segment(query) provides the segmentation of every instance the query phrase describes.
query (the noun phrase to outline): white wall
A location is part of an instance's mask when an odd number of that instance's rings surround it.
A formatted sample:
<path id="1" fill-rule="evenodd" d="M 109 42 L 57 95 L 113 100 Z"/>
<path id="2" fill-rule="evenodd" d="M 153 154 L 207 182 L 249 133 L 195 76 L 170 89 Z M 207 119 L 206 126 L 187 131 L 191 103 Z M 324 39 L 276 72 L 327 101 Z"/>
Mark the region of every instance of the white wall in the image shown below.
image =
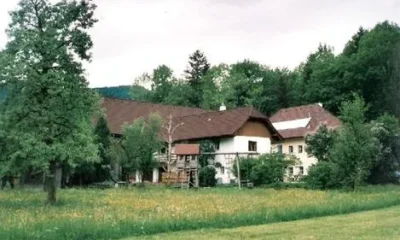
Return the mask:
<path id="1" fill-rule="evenodd" d="M 294 175 L 298 175 L 300 170 L 299 171 L 301 165 L 304 169 L 304 175 L 307 175 L 309 169 L 312 165 L 317 163 L 317 159 L 314 156 L 308 155 L 306 151 L 305 152 L 306 146 L 305 139 L 303 138 L 295 138 L 293 139 L 285 139 L 282 144 L 282 152 L 285 154 L 291 154 L 297 157 L 300 161 L 300 163 L 293 168 L 293 173 Z M 275 145 L 271 148 L 276 152 L 279 144 L 274 144 Z M 303 148 L 303 152 L 301 153 L 298 152 L 298 147 L 300 146 L 304 147 Z M 293 153 L 289 153 L 289 146 L 293 146 Z"/>
<path id="2" fill-rule="evenodd" d="M 224 173 L 221 168 L 217 168 L 217 173 L 216 177 L 220 183 L 227 184 L 236 178 L 235 177 L 232 172 L 233 170 L 233 165 L 236 157 L 234 153 L 248 153 L 248 142 L 251 141 L 257 142 L 257 152 L 261 154 L 270 153 L 271 149 L 271 142 L 269 138 L 261 137 L 236 136 L 232 138 L 228 138 L 220 139 L 219 150 L 216 150 L 216 153 L 233 153 L 231 154 L 226 154 L 216 155 L 215 162 L 219 162 L 224 167 Z"/>

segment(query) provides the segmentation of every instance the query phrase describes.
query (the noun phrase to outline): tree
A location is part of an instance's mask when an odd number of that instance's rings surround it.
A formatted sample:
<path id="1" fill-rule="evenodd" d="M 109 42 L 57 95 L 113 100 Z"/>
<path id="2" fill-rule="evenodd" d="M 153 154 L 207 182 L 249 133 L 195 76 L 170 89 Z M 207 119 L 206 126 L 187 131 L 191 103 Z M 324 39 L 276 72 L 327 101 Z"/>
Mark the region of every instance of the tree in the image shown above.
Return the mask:
<path id="1" fill-rule="evenodd" d="M 254 183 L 255 186 L 261 186 L 259 185 L 269 184 L 277 182 L 282 182 L 286 171 L 287 167 L 294 165 L 299 161 L 292 156 L 285 155 L 281 153 L 271 153 L 262 155 L 256 158 L 249 158 L 240 160 L 240 175 L 242 179 L 246 179 Z M 233 168 L 234 169 L 233 173 L 237 178 L 237 164 L 235 161 Z"/>
<path id="2" fill-rule="evenodd" d="M 168 179 L 170 176 L 172 164 L 176 161 L 172 158 L 172 151 L 173 137 L 174 133 L 179 127 L 183 125 L 183 123 L 174 123 L 173 120 L 173 116 L 169 114 L 167 123 L 164 127 L 166 135 L 165 138 L 167 141 L 167 153 L 166 166 L 167 166 L 166 170 L 168 174 Z"/>
<path id="3" fill-rule="evenodd" d="M 217 181 L 215 177 L 217 173 L 216 169 L 212 166 L 204 166 L 206 167 L 201 167 L 199 173 L 199 183 L 201 187 L 213 187 L 216 185 Z"/>
<path id="4" fill-rule="evenodd" d="M 131 171 L 135 171 L 139 174 L 139 178 L 142 183 L 143 179 L 143 176 L 151 171 L 158 163 L 155 157 L 155 153 L 159 152 L 163 146 L 162 140 L 159 136 L 162 126 L 162 119 L 159 114 L 154 113 L 149 115 L 146 119 L 142 118 L 136 119 L 132 125 L 124 126 L 122 145 L 126 155 L 126 161 L 123 163 L 125 168 Z"/>
<path id="5" fill-rule="evenodd" d="M 100 163 L 95 163 L 95 181 L 97 182 L 106 180 L 110 178 L 110 168 L 111 161 L 110 152 L 111 142 L 110 137 L 111 139 L 111 134 L 107 124 L 107 121 L 104 116 L 100 116 L 98 120 L 94 130 L 95 138 L 95 142 L 97 145 L 100 159 Z"/>
<path id="6" fill-rule="evenodd" d="M 376 120 L 372 121 L 371 125 L 371 129 L 373 136 L 379 140 L 379 150 L 376 154 L 378 159 L 375 166 L 371 169 L 371 174 L 369 177 L 368 182 L 374 184 L 394 183 L 398 181 L 398 176 L 396 176 L 396 172 L 400 170 L 400 152 L 398 152 L 399 147 L 399 143 L 400 129 L 398 120 L 394 117 L 387 114 L 384 114 Z"/>
<path id="7" fill-rule="evenodd" d="M 346 43 L 345 47 L 343 50 L 342 55 L 349 56 L 358 52 L 359 47 L 361 39 L 368 33 L 368 30 L 367 30 L 362 27 L 360 27 L 358 31 L 355 35 L 353 35 L 351 40 L 350 41 Z"/>
<path id="8" fill-rule="evenodd" d="M 322 125 L 318 130 L 316 134 L 309 136 L 306 137 L 306 152 L 309 154 L 313 155 L 319 161 L 323 161 L 325 162 L 329 160 L 329 152 L 333 146 L 334 132 L 327 129 L 326 125 Z"/>
<path id="9" fill-rule="evenodd" d="M 68 164 L 73 166 L 82 161 L 95 161 L 97 157 L 97 149 L 93 142 L 93 134 L 91 120 L 97 107 L 97 100 L 94 92 L 88 88 L 88 84 L 84 76 L 84 70 L 81 62 L 91 60 L 90 50 L 93 44 L 87 31 L 98 21 L 93 17 L 96 6 L 89 0 L 83 1 L 63 1 L 53 4 L 46 0 L 20 0 L 18 9 L 10 13 L 11 22 L 7 31 L 9 41 L 5 50 L 9 61 L 2 62 L 1 82 L 5 83 L 8 95 L 3 103 L 4 126 L 7 131 L 7 143 L 14 150 L 8 153 L 6 164 L 8 168 L 33 166 L 47 171 L 46 183 L 48 190 L 47 202 L 53 205 L 56 201 L 56 173 L 61 164 Z"/>
<path id="10" fill-rule="evenodd" d="M 189 56 L 189 65 L 187 69 L 185 70 L 186 78 L 188 81 L 193 90 L 193 94 L 191 100 L 191 104 L 194 106 L 199 107 L 201 103 L 203 93 L 202 92 L 202 80 L 203 78 L 207 73 L 210 67 L 210 66 L 204 53 L 199 50 L 196 50 L 193 54 Z"/>
<path id="11" fill-rule="evenodd" d="M 333 163 L 337 164 L 339 169 L 338 173 L 338 177 L 342 186 L 355 190 L 362 185 L 364 185 L 371 173 L 371 170 L 375 165 L 377 161 L 377 155 L 379 142 L 373 135 L 370 129 L 370 125 L 366 121 L 365 113 L 368 110 L 364 100 L 355 94 L 354 100 L 344 102 L 340 109 L 341 113 L 340 117 L 343 122 L 343 126 L 339 129 L 334 141 L 330 155 Z"/>

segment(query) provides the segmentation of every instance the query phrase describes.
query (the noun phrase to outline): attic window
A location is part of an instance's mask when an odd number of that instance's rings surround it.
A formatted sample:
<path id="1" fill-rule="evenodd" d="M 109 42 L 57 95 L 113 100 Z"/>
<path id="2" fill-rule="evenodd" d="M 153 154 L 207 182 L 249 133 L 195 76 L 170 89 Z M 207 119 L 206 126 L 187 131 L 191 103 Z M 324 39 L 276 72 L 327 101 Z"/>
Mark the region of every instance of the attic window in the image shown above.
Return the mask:
<path id="1" fill-rule="evenodd" d="M 248 151 L 257 151 L 257 142 L 253 141 L 249 141 L 248 144 Z"/>

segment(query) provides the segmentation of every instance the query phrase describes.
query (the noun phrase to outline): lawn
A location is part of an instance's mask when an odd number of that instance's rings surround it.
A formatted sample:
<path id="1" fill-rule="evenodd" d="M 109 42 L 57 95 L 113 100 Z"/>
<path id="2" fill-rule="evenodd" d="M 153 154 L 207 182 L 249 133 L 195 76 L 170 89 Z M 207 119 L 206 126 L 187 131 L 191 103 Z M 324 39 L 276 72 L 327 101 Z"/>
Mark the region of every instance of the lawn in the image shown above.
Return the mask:
<path id="1" fill-rule="evenodd" d="M 179 190 L 160 188 L 136 189 L 113 189 L 109 190 L 77 189 L 64 190 L 59 192 L 60 201 L 57 206 L 44 206 L 44 192 L 36 190 L 0 191 L 0 239 L 111 239 L 183 230 L 192 230 L 210 228 L 228 228 L 293 220 L 375 209 L 391 206 L 400 205 L 400 186 L 387 186 L 385 187 L 368 187 L 357 193 L 332 191 L 328 192 L 299 189 L 280 190 L 266 189 L 249 189 L 240 190 L 231 188 L 221 189 Z"/>
<path id="2" fill-rule="evenodd" d="M 208 240 L 212 239 L 219 240 L 263 239 L 286 240 L 292 239 L 301 240 L 311 239 L 316 240 L 320 239 L 327 240 L 345 240 L 354 239 L 375 240 L 382 239 L 389 240 L 391 239 L 396 240 L 400 239 L 400 206 L 378 210 L 370 211 L 359 213 L 355 213 L 328 217 L 324 217 L 288 222 L 229 229 L 210 229 L 194 231 L 187 231 L 147 236 L 140 238 L 129 238 L 124 240 L 156 240 L 160 239 L 167 240 L 179 240 L 183 239 Z"/>

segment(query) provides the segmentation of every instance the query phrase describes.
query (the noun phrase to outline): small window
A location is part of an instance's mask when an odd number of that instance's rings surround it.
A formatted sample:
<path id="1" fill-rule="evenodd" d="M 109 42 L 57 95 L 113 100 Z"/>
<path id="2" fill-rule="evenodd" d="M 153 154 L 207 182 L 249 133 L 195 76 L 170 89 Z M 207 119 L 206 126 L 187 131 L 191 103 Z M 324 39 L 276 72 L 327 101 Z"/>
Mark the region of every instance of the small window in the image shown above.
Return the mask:
<path id="1" fill-rule="evenodd" d="M 298 147 L 298 153 L 303 153 L 303 147 L 304 146 L 300 145 Z"/>
<path id="2" fill-rule="evenodd" d="M 304 168 L 305 167 L 301 166 L 299 168 L 299 173 L 300 175 L 304 175 Z"/>
<path id="3" fill-rule="evenodd" d="M 293 153 L 293 146 L 289 146 L 289 153 Z"/>
<path id="4" fill-rule="evenodd" d="M 293 167 L 289 167 L 289 175 L 292 176 L 293 174 Z"/>
<path id="5" fill-rule="evenodd" d="M 220 169 L 221 174 L 225 174 L 225 170 L 224 166 L 221 166 Z"/>
<path id="6" fill-rule="evenodd" d="M 214 146 L 215 150 L 219 150 L 220 148 L 220 141 L 218 140 L 214 140 Z"/>
<path id="7" fill-rule="evenodd" d="M 278 147 L 278 153 L 282 153 L 283 152 L 283 148 L 282 144 L 279 144 Z"/>
<path id="8" fill-rule="evenodd" d="M 257 142 L 253 141 L 249 141 L 248 144 L 248 151 L 257 151 Z"/>

